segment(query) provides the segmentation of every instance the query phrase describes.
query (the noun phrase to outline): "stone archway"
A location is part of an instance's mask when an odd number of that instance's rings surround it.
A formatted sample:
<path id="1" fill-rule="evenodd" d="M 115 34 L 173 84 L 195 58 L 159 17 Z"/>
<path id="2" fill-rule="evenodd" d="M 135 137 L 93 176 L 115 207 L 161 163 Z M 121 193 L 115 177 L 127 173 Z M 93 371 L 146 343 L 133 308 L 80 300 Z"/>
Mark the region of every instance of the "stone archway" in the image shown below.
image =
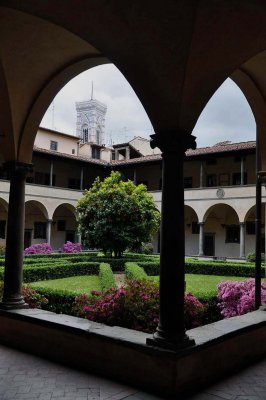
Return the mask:
<path id="1" fill-rule="evenodd" d="M 53 249 L 58 250 L 62 245 L 68 241 L 70 241 L 74 243 L 77 242 L 77 223 L 75 213 L 75 208 L 72 204 L 63 203 L 57 207 L 54 211 L 52 220 L 51 237 L 51 244 Z"/>
<path id="2" fill-rule="evenodd" d="M 238 258 L 240 253 L 240 230 L 239 219 L 236 211 L 230 206 L 223 203 L 222 203 L 211 206 L 206 212 L 203 220 L 204 222 L 204 254 L 210 256 L 223 257 L 234 258 Z"/>
<path id="3" fill-rule="evenodd" d="M 256 238 L 255 224 L 256 216 L 256 205 L 253 205 L 247 212 L 244 219 L 245 223 L 246 239 L 246 254 L 250 253 L 251 252 L 255 252 L 255 248 L 256 244 L 255 242 Z M 266 242 L 265 244 L 266 232 L 265 219 L 266 203 L 262 201 L 261 218 L 261 250 L 264 254 L 265 252 L 265 248 Z"/>
<path id="4" fill-rule="evenodd" d="M 24 242 L 24 249 L 28 247 L 33 244 L 46 243 L 47 241 L 47 228 L 48 212 L 45 206 L 40 202 L 34 200 L 30 200 L 25 202 L 25 219 Z"/>
<path id="5" fill-rule="evenodd" d="M 199 246 L 199 226 L 198 222 L 199 222 L 197 214 L 195 210 L 191 207 L 187 205 L 185 205 L 185 255 L 188 256 L 196 255 L 198 254 Z"/>

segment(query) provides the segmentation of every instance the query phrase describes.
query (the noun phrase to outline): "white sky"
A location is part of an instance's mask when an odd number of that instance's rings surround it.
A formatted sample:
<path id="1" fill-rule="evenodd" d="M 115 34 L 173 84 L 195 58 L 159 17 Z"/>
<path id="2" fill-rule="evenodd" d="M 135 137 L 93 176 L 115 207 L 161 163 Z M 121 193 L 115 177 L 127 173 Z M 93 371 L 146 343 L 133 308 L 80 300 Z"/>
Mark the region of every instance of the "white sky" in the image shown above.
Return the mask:
<path id="1" fill-rule="evenodd" d="M 92 80 L 94 87 L 94 98 L 107 105 L 106 124 L 106 143 L 109 144 L 111 140 L 115 143 L 128 141 L 135 136 L 149 137 L 153 132 L 151 124 L 140 102 L 128 82 L 114 65 L 110 64 L 93 68 L 79 75 L 69 82 L 58 94 L 54 100 L 54 108 L 51 104 L 42 120 L 41 126 L 71 134 L 76 134 L 76 117 L 75 102 L 91 99 L 91 86 Z M 193 133 L 197 138 L 197 147 L 209 146 L 222 141 L 229 140 L 233 142 L 255 140 L 255 121 L 249 106 L 244 96 L 237 86 L 228 78 L 214 95 L 205 108 L 198 121 Z"/>

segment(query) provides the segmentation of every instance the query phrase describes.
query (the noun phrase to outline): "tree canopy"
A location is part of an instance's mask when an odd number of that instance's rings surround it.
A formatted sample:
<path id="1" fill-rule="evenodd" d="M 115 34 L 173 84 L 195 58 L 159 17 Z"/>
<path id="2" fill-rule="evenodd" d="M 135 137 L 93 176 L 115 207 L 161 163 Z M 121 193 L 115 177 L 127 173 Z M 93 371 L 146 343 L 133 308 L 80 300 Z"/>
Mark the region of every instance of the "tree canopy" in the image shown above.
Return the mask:
<path id="1" fill-rule="evenodd" d="M 116 257 L 120 255 L 127 249 L 140 249 L 141 243 L 150 241 L 152 235 L 156 233 L 159 227 L 160 214 L 156 207 L 152 196 L 148 194 L 146 186 L 142 184 L 136 186 L 132 181 L 123 181 L 120 173 L 113 171 L 110 176 L 101 181 L 97 177 L 90 189 L 85 191 L 83 196 L 79 201 L 77 207 L 77 215 L 79 226 L 79 230 L 87 246 L 94 248 L 102 249 L 106 253 L 114 253 Z"/>

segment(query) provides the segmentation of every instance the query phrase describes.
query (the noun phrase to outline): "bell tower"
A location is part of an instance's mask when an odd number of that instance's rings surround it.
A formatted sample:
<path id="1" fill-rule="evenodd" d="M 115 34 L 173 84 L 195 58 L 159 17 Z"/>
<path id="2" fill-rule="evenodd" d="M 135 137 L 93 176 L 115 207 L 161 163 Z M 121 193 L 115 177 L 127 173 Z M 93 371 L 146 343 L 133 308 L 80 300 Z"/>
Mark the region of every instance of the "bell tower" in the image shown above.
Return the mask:
<path id="1" fill-rule="evenodd" d="M 92 87 L 92 92 L 90 100 L 80 102 L 76 102 L 77 119 L 76 128 L 76 133 L 83 143 L 91 143 L 95 144 L 102 145 L 106 143 L 105 138 L 105 117 L 107 109 L 107 106 L 97 100 L 93 99 L 93 85 Z"/>

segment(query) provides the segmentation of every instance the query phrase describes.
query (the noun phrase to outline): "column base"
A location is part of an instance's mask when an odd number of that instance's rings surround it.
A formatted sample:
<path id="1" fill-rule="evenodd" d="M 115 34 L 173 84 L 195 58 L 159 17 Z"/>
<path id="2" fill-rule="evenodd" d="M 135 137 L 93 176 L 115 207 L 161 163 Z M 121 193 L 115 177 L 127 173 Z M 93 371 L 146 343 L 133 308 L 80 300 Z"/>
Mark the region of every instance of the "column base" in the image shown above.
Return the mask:
<path id="1" fill-rule="evenodd" d="M 176 334 L 176 336 L 172 336 L 170 337 L 162 332 L 156 331 L 153 336 L 153 338 L 147 338 L 146 343 L 147 345 L 157 347 L 168 350 L 175 351 L 175 352 L 195 345 L 195 340 L 190 338 L 184 333 L 184 335 L 178 337 Z"/>
<path id="2" fill-rule="evenodd" d="M 259 309 L 259 310 L 264 311 L 266 311 L 266 303 L 265 303 L 261 305 Z"/>
<path id="3" fill-rule="evenodd" d="M 29 308 L 29 305 L 24 301 L 23 297 L 19 297 L 21 298 L 11 299 L 3 299 L 3 300 L 0 304 L 0 309 L 3 310 L 21 309 L 25 309 Z"/>

